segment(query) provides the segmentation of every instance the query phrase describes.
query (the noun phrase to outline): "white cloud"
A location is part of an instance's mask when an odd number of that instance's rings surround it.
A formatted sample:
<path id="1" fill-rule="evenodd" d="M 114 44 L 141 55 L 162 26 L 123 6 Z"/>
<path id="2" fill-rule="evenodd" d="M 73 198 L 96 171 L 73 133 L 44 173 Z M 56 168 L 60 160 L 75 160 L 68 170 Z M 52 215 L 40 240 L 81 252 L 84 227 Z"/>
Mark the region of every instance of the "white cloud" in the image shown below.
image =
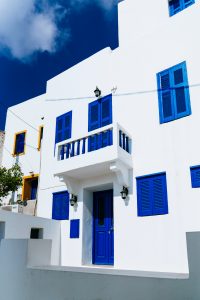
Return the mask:
<path id="1" fill-rule="evenodd" d="M 60 21 L 71 11 L 72 12 L 71 8 L 79 9 L 83 8 L 89 4 L 94 3 L 105 10 L 106 13 L 110 11 L 113 5 L 116 0 L 66 0 L 68 3 L 68 9 L 62 7 L 59 3 L 60 0 L 0 0 L 0 52 L 21 60 L 29 60 L 35 53 L 47 51 L 52 53 L 58 50 L 70 37 L 70 29 L 59 28 Z"/>
<path id="2" fill-rule="evenodd" d="M 57 45 L 60 45 L 62 38 L 67 39 L 69 35 L 62 32 L 62 37 L 58 25 L 60 18 L 66 14 L 66 10 L 62 9 L 59 5 L 49 6 L 47 0 L 42 1 L 40 0 L 40 5 L 36 7 L 36 3 L 39 0 L 0 0 L 0 45 L 1 51 L 9 52 L 14 57 L 20 59 L 26 59 L 38 51 L 42 52 L 44 51 L 53 52 L 57 50 Z"/>

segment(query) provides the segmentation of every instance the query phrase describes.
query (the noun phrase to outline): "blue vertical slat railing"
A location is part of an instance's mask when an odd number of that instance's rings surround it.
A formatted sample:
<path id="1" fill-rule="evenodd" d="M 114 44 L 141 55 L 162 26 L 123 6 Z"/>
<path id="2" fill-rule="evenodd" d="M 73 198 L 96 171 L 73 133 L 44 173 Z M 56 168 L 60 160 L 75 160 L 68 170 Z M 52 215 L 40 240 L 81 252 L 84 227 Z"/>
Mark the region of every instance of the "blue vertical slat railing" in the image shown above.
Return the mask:
<path id="1" fill-rule="evenodd" d="M 129 136 L 120 129 L 119 132 L 119 146 L 127 152 L 130 153 L 130 140 Z"/>
<path id="2" fill-rule="evenodd" d="M 69 159 L 69 158 L 83 154 L 103 148 L 109 146 L 113 145 L 113 132 L 112 128 L 107 130 L 91 136 L 82 138 L 82 139 L 65 144 L 59 147 L 59 160 Z M 91 144 L 91 139 L 93 142 L 92 146 Z M 104 140 L 103 142 L 103 138 L 104 136 Z"/>

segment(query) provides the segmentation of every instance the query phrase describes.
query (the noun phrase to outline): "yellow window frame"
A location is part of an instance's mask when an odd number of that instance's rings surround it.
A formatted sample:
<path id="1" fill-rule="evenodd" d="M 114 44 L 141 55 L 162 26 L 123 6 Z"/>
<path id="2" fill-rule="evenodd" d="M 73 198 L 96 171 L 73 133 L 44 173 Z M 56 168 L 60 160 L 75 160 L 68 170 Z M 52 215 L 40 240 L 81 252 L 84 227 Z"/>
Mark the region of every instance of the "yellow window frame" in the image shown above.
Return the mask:
<path id="1" fill-rule="evenodd" d="M 12 155 L 14 156 L 18 156 L 23 155 L 26 153 L 26 138 L 27 130 L 25 130 L 15 133 L 14 138 L 13 151 Z M 24 151 L 21 153 L 15 153 L 16 145 L 17 134 L 18 135 L 23 133 L 25 133 L 24 144 Z"/>
<path id="2" fill-rule="evenodd" d="M 39 129 L 38 132 L 39 130 L 38 139 L 38 147 L 37 148 L 39 152 L 41 148 L 41 140 L 42 134 L 42 130 L 44 127 L 42 124 L 40 127 L 39 125 Z"/>
<path id="3" fill-rule="evenodd" d="M 39 174 L 34 174 L 29 176 L 25 176 L 23 177 L 22 192 L 22 199 L 23 201 L 27 200 L 31 200 L 26 198 L 30 198 L 26 196 L 31 193 L 30 192 L 29 190 L 27 192 L 26 188 L 27 183 L 32 181 L 33 180 L 37 178 L 39 179 Z M 29 187 L 27 188 L 28 190 L 29 188 Z"/>

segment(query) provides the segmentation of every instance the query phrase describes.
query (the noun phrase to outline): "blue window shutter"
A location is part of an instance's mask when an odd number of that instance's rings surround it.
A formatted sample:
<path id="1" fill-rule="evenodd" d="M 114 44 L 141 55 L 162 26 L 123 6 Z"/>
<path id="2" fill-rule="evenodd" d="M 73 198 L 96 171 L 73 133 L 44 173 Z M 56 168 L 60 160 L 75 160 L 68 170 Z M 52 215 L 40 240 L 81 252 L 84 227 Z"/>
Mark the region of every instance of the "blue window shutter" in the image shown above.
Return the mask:
<path id="1" fill-rule="evenodd" d="M 78 219 L 73 219 L 75 220 L 70 220 L 70 238 L 79 238 L 79 233 L 80 229 L 79 231 L 80 225 L 80 220 Z"/>
<path id="2" fill-rule="evenodd" d="M 160 123 L 163 123 L 187 116 L 191 114 L 190 97 L 189 92 L 189 88 L 187 74 L 186 61 L 179 64 L 157 74 L 158 93 L 159 105 L 160 119 Z"/>
<path id="3" fill-rule="evenodd" d="M 66 191 L 62 192 L 55 193 L 53 194 L 53 198 L 52 215 L 52 219 L 61 220 L 68 220 L 69 218 L 69 193 Z"/>
<path id="4" fill-rule="evenodd" d="M 88 138 L 88 152 L 94 151 L 98 149 L 99 142 L 98 137 L 98 135 L 96 134 L 94 135 L 93 135 L 89 137 Z"/>
<path id="5" fill-rule="evenodd" d="M 169 15 L 172 16 L 183 10 L 189 6 L 195 3 L 195 0 L 174 0 L 170 1 L 168 0 L 169 2 Z"/>
<path id="6" fill-rule="evenodd" d="M 31 195 L 30 200 L 32 200 L 36 199 L 37 194 L 38 182 L 38 178 L 37 180 L 33 180 L 31 183 Z"/>
<path id="7" fill-rule="evenodd" d="M 112 95 L 109 95 L 101 99 L 101 127 L 108 125 L 112 123 Z"/>
<path id="8" fill-rule="evenodd" d="M 173 94 L 174 100 L 174 105 L 176 118 L 180 118 L 191 113 L 190 100 L 190 99 L 187 74 L 186 65 L 186 63 L 184 62 L 172 68 L 172 82 L 173 90 L 174 96 Z"/>
<path id="9" fill-rule="evenodd" d="M 148 216 L 157 215 L 168 214 L 168 206 L 167 191 L 166 176 L 165 172 L 160 174 L 154 174 L 142 177 L 137 178 L 137 192 L 138 212 L 138 216 Z"/>
<path id="10" fill-rule="evenodd" d="M 152 203 L 151 186 L 151 182 L 150 180 L 145 178 L 142 178 L 137 180 L 137 190 L 138 208 L 138 216 L 147 216 L 152 215 Z"/>
<path id="11" fill-rule="evenodd" d="M 157 75 L 158 88 L 159 92 L 159 105 L 160 117 L 160 121 L 161 123 L 170 121 L 174 119 L 174 110 L 172 100 L 172 93 L 171 88 L 170 75 L 168 71 L 164 71 L 166 72 L 162 72 Z"/>
<path id="12" fill-rule="evenodd" d="M 100 113 L 100 104 L 99 100 L 97 100 L 91 103 L 89 103 L 89 115 L 88 122 L 89 120 L 88 125 L 88 131 L 91 131 L 101 127 L 100 124 L 100 116 L 101 118 Z"/>
<path id="13" fill-rule="evenodd" d="M 25 142 L 25 133 L 19 133 L 21 134 L 17 134 L 16 137 L 15 152 L 15 154 L 19 154 L 24 152 Z"/>
<path id="14" fill-rule="evenodd" d="M 192 167 L 190 168 L 191 176 L 191 180 L 192 188 L 196 188 L 200 187 L 200 166 L 194 166 L 196 167 Z"/>
<path id="15" fill-rule="evenodd" d="M 169 8 L 170 16 L 172 16 L 176 14 L 177 13 L 182 10 L 182 6 L 181 4 L 182 0 L 173 0 L 169 2 Z"/>
<path id="16" fill-rule="evenodd" d="M 163 175 L 153 177 L 152 179 L 153 203 L 152 208 L 153 206 L 153 213 L 154 215 L 167 214 L 168 212 L 168 208 L 167 189 L 166 176 L 165 174 L 161 174 Z"/>
<path id="17" fill-rule="evenodd" d="M 60 142 L 68 139 L 71 138 L 71 134 L 72 128 L 71 129 L 72 121 L 72 111 L 69 112 L 56 118 L 56 131 L 55 142 L 58 143 Z"/>

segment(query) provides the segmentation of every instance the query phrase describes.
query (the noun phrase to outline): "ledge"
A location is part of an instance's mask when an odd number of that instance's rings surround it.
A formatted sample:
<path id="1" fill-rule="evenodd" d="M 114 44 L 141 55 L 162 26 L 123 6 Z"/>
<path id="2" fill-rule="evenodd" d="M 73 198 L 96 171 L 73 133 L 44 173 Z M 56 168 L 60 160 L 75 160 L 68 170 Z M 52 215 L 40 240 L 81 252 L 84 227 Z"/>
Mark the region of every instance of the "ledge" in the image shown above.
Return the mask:
<path id="1" fill-rule="evenodd" d="M 97 274 L 106 275 L 123 276 L 142 277 L 170 279 L 188 279 L 189 277 L 189 273 L 177 273 L 167 272 L 145 271 L 134 270 L 122 269 L 117 269 L 113 267 L 107 266 L 84 266 L 80 267 L 64 266 L 55 266 L 51 265 L 53 266 L 34 266 L 28 267 L 28 268 L 40 270 L 57 271 L 64 272 L 71 272 L 84 273 Z"/>

